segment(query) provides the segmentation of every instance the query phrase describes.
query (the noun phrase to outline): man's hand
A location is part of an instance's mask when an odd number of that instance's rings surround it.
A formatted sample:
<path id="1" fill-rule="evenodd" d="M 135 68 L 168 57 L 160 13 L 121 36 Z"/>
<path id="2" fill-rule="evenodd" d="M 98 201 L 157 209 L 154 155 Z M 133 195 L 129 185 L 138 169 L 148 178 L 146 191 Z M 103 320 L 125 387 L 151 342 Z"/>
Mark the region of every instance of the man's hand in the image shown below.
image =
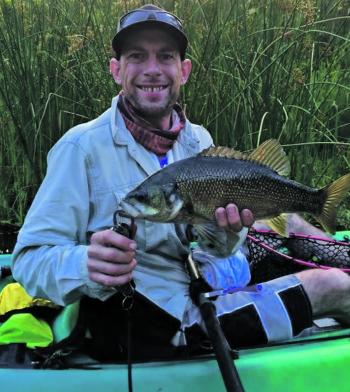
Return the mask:
<path id="1" fill-rule="evenodd" d="M 136 266 L 137 263 L 135 259 L 136 242 L 111 230 L 105 230 L 93 234 L 91 238 L 91 243 L 88 248 L 88 258 L 87 265 L 89 278 L 93 281 L 109 287 L 119 286 L 129 282 L 132 278 L 132 272 Z"/>
<path id="2" fill-rule="evenodd" d="M 252 213 L 249 209 L 244 209 L 240 212 L 235 204 L 231 203 L 226 206 L 225 208 L 223 207 L 216 209 L 215 214 L 218 226 L 224 228 L 228 227 L 234 231 L 238 232 L 244 227 L 248 227 L 248 228 L 252 226 L 254 222 L 254 217 Z"/>

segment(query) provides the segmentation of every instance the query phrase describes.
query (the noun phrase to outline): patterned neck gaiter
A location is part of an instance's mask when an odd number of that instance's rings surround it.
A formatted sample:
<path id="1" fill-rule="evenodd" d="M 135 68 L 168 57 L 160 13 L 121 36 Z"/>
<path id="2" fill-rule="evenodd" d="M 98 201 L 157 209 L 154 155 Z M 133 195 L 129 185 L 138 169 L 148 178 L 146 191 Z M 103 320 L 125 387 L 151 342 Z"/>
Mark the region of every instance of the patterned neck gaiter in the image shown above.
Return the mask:
<path id="1" fill-rule="evenodd" d="M 186 121 L 185 115 L 179 104 L 175 104 L 172 116 L 172 127 L 168 130 L 162 130 L 156 128 L 146 120 L 139 115 L 136 110 L 122 93 L 119 93 L 118 107 L 123 117 L 127 128 L 133 136 L 135 140 L 149 150 L 160 156 L 165 155 L 172 147 L 180 132 L 184 128 Z"/>

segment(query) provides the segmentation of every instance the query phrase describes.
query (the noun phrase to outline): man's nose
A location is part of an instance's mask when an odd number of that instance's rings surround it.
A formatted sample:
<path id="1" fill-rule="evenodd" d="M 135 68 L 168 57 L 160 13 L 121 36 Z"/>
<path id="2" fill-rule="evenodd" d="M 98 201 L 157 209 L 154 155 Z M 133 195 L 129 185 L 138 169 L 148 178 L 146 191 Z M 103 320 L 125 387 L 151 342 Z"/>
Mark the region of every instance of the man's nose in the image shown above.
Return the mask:
<path id="1" fill-rule="evenodd" d="M 159 61 L 156 56 L 149 56 L 146 62 L 145 67 L 145 74 L 150 75 L 159 75 L 161 72 Z"/>

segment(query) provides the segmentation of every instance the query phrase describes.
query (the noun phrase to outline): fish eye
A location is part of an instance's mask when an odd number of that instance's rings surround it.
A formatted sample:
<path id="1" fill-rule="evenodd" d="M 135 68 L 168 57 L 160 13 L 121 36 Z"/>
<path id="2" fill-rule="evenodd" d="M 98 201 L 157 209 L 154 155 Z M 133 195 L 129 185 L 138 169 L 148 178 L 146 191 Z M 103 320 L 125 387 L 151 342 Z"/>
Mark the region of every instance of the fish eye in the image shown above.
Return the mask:
<path id="1" fill-rule="evenodd" d="M 140 202 L 145 202 L 147 199 L 147 194 L 143 193 L 140 193 L 136 195 L 136 199 Z"/>

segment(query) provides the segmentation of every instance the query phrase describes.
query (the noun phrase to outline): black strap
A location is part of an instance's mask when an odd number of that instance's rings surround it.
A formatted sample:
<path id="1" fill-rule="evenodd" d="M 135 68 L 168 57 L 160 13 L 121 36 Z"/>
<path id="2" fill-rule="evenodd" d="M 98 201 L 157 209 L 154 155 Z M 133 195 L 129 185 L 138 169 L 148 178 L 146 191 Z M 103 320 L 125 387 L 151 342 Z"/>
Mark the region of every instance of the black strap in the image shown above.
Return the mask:
<path id="1" fill-rule="evenodd" d="M 9 311 L 4 314 L 0 315 L 0 323 L 3 323 L 9 319 L 12 315 L 19 314 L 32 314 L 35 318 L 42 319 L 48 322 L 50 324 L 53 320 L 58 314 L 62 309 L 63 308 L 55 308 L 43 305 L 44 306 L 31 306 L 20 309 L 14 309 Z"/>
<path id="2" fill-rule="evenodd" d="M 129 392 L 133 392 L 132 370 L 132 320 L 131 318 L 132 312 L 131 308 L 126 310 L 127 316 L 126 314 L 127 322 L 127 356 L 128 376 L 128 390 Z"/>

